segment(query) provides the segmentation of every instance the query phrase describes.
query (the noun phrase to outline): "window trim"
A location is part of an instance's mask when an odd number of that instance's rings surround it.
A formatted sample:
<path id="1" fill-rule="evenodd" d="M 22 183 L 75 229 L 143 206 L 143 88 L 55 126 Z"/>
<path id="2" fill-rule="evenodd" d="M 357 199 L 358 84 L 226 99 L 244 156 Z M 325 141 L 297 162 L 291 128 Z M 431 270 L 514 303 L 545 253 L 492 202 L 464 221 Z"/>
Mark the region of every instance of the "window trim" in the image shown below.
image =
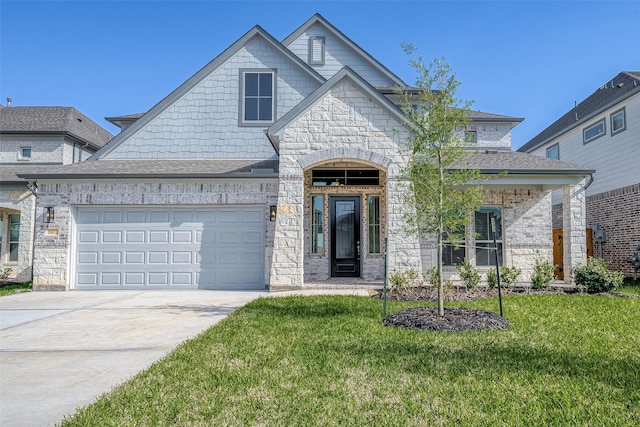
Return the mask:
<path id="1" fill-rule="evenodd" d="M 606 121 L 604 117 L 593 124 L 587 127 L 583 128 L 583 144 L 586 144 L 591 142 L 607 134 L 606 125 Z M 588 131 L 602 124 L 602 127 L 603 131 L 597 135 L 587 139 L 586 134 Z"/>
<path id="2" fill-rule="evenodd" d="M 325 56 L 326 38 L 323 36 L 310 36 L 308 44 L 308 61 L 309 65 L 316 66 L 320 66 L 325 65 Z M 314 41 L 321 41 L 321 58 L 318 60 L 314 60 L 313 51 L 313 47 Z"/>
<path id="3" fill-rule="evenodd" d="M 32 157 L 32 147 L 30 146 L 21 146 L 18 155 L 18 160 L 23 161 L 31 161 Z M 29 156 L 24 156 L 24 150 L 25 150 L 28 149 L 29 151 Z"/>
<path id="4" fill-rule="evenodd" d="M 482 208 L 495 208 L 500 210 L 500 238 L 496 238 L 496 243 L 499 249 L 498 256 L 498 261 L 501 265 L 504 264 L 504 210 L 503 206 L 497 205 L 482 205 L 479 209 L 474 212 L 473 223 L 473 229 L 475 238 L 474 243 L 475 248 L 474 252 L 475 264 L 478 267 L 495 267 L 493 255 L 491 252 L 486 249 L 481 249 L 489 252 L 488 260 L 489 264 L 478 264 L 478 251 L 480 248 L 478 244 L 493 244 L 493 237 L 488 235 L 488 240 L 479 239 L 476 223 L 476 215 Z"/>
<path id="5" fill-rule="evenodd" d="M 464 133 L 464 140 L 465 144 L 476 144 L 478 143 L 478 139 L 477 130 L 465 130 Z M 471 141 L 468 139 L 468 135 L 473 135 L 473 137 Z"/>
<path id="6" fill-rule="evenodd" d="M 381 217 L 381 199 L 380 195 L 367 195 L 367 226 L 368 248 L 368 254 L 378 255 L 382 253 L 381 230 L 382 230 Z M 372 221 L 372 200 L 377 200 L 373 210 L 374 221 Z M 371 235 L 373 229 L 375 236 L 375 241 L 372 242 Z"/>
<path id="7" fill-rule="evenodd" d="M 559 143 L 556 143 L 552 145 L 546 148 L 546 157 L 550 159 L 560 160 L 560 156 Z M 554 149 L 552 148 L 557 148 L 557 157 L 550 157 L 549 154 L 550 150 Z"/>
<path id="8" fill-rule="evenodd" d="M 262 69 L 246 69 L 244 68 L 239 70 L 239 101 L 238 124 L 241 127 L 263 127 L 268 124 L 273 124 L 277 119 L 277 113 L 276 109 L 277 103 L 277 69 L 264 68 Z M 271 120 L 245 120 L 245 74 L 249 73 L 266 74 L 272 74 L 272 115 Z"/>
<path id="9" fill-rule="evenodd" d="M 626 107 L 622 107 L 622 108 L 610 114 L 610 122 L 611 136 L 617 135 L 618 134 L 626 130 Z M 617 130 L 614 130 L 614 116 L 618 115 L 622 113 L 623 122 L 623 127 Z"/>
<path id="10" fill-rule="evenodd" d="M 322 194 L 312 194 L 310 198 L 310 216 L 311 214 L 310 223 L 310 244 L 309 253 L 313 255 L 325 255 L 325 250 L 324 239 L 325 235 L 324 231 L 325 217 L 324 206 L 325 196 Z M 316 198 L 320 198 L 322 206 L 321 214 L 319 218 L 321 223 L 317 224 L 316 222 L 316 218 L 314 214 L 314 202 Z M 317 229 L 319 226 L 320 233 L 317 233 Z M 320 235 L 320 240 L 315 236 Z M 314 243 L 314 236 L 315 240 L 315 246 Z"/>

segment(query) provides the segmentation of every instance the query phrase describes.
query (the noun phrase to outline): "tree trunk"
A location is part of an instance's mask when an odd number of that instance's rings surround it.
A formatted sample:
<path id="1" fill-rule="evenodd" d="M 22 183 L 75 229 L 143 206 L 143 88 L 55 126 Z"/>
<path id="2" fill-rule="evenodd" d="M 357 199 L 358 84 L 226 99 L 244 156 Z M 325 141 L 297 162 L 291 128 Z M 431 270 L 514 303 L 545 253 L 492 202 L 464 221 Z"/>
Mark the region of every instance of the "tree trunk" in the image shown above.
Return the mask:
<path id="1" fill-rule="evenodd" d="M 443 170 L 441 153 L 438 153 L 438 159 L 440 167 L 439 201 L 439 218 L 438 231 L 437 254 L 438 293 L 438 311 L 440 316 L 444 316 L 444 286 L 442 254 L 443 252 L 443 233 L 444 231 L 443 216 L 444 178 L 444 170 Z"/>

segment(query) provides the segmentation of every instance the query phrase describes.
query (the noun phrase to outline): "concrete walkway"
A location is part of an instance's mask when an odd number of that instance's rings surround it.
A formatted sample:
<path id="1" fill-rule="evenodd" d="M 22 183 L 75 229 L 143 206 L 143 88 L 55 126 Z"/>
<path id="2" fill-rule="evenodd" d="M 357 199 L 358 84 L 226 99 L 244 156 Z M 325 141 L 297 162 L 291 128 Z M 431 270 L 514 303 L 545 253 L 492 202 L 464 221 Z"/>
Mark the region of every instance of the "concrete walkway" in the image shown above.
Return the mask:
<path id="1" fill-rule="evenodd" d="M 77 408 L 90 404 L 98 397 L 163 357 L 186 339 L 194 337 L 255 298 L 270 296 L 324 294 L 347 294 L 368 295 L 365 290 L 352 289 L 340 291 L 335 289 L 277 293 L 192 290 L 168 291 L 104 291 L 34 292 L 0 297 L 0 426 L 43 426 L 52 425 L 75 412 Z"/>
<path id="2" fill-rule="evenodd" d="M 260 296 L 269 295 L 265 292 L 186 291 L 95 291 L 73 292 L 34 292 L 8 296 L 0 298 L 0 426 L 40 426 L 53 425 L 67 415 L 73 414 L 77 408 L 93 402 L 96 398 L 163 357 L 186 339 L 194 337 L 229 314 L 235 309 Z"/>

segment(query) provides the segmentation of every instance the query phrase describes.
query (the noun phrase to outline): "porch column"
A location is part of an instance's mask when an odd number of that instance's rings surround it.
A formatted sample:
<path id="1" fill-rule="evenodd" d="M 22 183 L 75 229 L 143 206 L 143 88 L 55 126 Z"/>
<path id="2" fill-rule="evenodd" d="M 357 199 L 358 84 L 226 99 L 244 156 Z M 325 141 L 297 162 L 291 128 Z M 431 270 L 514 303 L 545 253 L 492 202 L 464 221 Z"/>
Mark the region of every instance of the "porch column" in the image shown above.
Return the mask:
<path id="1" fill-rule="evenodd" d="M 303 219 L 303 206 L 304 192 L 303 171 L 300 167 L 284 168 L 281 162 L 281 171 L 280 176 L 272 262 L 270 272 L 270 290 L 302 289 L 303 285 L 304 242 Z"/>
<path id="2" fill-rule="evenodd" d="M 583 185 L 564 185 L 563 190 L 563 260 L 565 273 L 564 278 L 565 283 L 570 284 L 574 283 L 571 274 L 573 268 L 586 261 L 586 217 L 585 190 Z"/>

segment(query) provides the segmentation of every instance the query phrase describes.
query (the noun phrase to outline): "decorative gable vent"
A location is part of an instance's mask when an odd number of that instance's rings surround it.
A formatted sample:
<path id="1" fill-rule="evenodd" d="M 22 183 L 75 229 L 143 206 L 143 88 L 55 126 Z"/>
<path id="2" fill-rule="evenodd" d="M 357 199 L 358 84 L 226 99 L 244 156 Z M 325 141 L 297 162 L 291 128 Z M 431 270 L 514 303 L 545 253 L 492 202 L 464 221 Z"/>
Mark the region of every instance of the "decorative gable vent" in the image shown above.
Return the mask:
<path id="1" fill-rule="evenodd" d="M 309 39 L 309 59 L 308 61 L 310 65 L 325 65 L 325 37 L 321 36 L 311 36 Z"/>

